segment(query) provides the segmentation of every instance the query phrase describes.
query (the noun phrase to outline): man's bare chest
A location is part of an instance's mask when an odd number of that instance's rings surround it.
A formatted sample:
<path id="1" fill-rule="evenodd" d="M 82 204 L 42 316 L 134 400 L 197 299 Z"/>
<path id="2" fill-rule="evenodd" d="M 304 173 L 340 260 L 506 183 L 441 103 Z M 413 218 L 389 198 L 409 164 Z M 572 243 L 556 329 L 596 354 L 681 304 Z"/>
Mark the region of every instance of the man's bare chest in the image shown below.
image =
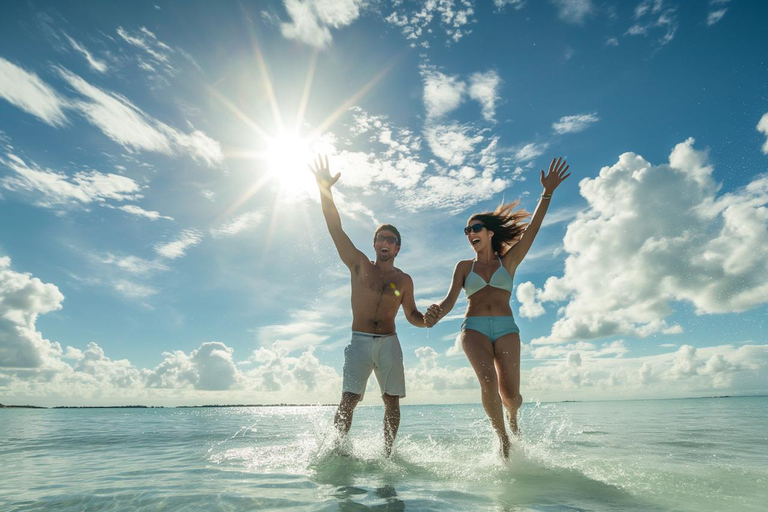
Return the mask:
<path id="1" fill-rule="evenodd" d="M 396 302 L 400 300 L 402 292 L 403 279 L 399 273 L 393 273 L 383 274 L 375 272 L 365 272 L 361 273 L 358 283 L 360 292 L 370 295 L 391 300 Z"/>

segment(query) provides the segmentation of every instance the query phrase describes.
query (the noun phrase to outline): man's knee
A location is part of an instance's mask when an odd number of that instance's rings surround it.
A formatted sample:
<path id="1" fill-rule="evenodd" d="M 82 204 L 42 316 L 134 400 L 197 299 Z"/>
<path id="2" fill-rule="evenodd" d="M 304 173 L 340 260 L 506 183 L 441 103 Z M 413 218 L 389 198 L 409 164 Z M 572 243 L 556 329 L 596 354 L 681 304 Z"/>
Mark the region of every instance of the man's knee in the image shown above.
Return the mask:
<path id="1" fill-rule="evenodd" d="M 361 399 L 363 395 L 349 392 L 343 392 L 339 407 L 345 409 L 354 409 Z"/>
<path id="2" fill-rule="evenodd" d="M 399 404 L 400 398 L 399 396 L 391 395 L 384 393 L 382 397 L 385 407 L 389 410 L 395 411 L 399 411 Z"/>

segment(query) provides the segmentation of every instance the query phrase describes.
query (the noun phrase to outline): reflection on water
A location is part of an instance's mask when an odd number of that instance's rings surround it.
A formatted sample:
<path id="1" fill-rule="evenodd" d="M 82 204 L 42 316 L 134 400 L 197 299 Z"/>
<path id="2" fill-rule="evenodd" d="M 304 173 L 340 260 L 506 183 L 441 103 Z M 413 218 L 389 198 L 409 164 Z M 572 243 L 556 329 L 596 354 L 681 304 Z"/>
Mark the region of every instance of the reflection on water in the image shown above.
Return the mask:
<path id="1" fill-rule="evenodd" d="M 401 431 L 392 460 L 382 457 L 381 408 L 363 407 L 357 412 L 345 456 L 328 448 L 334 408 L 322 407 L 156 410 L 0 410 L 0 458 L 13 464 L 0 464 L 0 511 L 56 510 L 175 511 L 187 510 L 332 511 L 384 510 L 521 512 L 544 511 L 678 511 L 761 510 L 768 497 L 764 483 L 768 478 L 768 446 L 755 443 L 768 419 L 768 398 L 732 400 L 670 401 L 545 405 L 526 404 L 520 418 L 525 433 L 506 463 L 496 455 L 495 437 L 480 405 L 404 407 Z"/>

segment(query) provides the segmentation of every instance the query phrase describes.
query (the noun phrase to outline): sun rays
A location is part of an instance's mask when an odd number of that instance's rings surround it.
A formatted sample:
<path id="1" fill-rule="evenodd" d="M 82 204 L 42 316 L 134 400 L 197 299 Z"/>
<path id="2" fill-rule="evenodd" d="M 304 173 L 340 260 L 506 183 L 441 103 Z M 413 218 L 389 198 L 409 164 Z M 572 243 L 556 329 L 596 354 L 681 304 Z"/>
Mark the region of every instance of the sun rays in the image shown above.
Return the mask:
<path id="1" fill-rule="evenodd" d="M 308 213 L 304 207 L 298 207 L 301 199 L 317 196 L 314 179 L 308 169 L 308 164 L 317 153 L 332 153 L 336 150 L 327 139 L 327 131 L 350 107 L 356 103 L 390 72 L 402 55 L 398 55 L 393 58 L 359 89 L 332 109 L 325 119 L 312 125 L 305 118 L 311 99 L 318 59 L 318 50 L 313 52 L 308 64 L 301 94 L 295 109 L 295 116 L 285 116 L 286 111 L 294 111 L 279 103 L 276 93 L 280 88 L 271 77 L 268 64 L 252 26 L 249 31 L 254 65 L 260 78 L 260 87 L 269 107 L 269 118 L 260 121 L 247 114 L 244 109 L 214 86 L 207 87 L 209 95 L 228 111 L 255 135 L 253 147 L 230 148 L 225 152 L 226 158 L 250 160 L 254 162 L 255 172 L 252 184 L 244 188 L 234 201 L 230 202 L 213 222 L 219 223 L 233 215 L 262 190 L 268 190 L 272 198 L 271 211 L 267 215 L 270 220 L 266 238 L 265 251 L 269 248 L 276 228 L 278 216 L 284 220 L 286 210 L 293 216 L 303 211 L 306 225 L 310 225 Z"/>

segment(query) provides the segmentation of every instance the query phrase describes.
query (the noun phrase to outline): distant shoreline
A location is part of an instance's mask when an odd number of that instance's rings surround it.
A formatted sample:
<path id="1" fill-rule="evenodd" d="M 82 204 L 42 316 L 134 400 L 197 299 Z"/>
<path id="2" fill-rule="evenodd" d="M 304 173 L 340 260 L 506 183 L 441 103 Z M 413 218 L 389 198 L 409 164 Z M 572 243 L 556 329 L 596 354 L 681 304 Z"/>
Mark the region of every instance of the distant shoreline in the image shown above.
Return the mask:
<path id="1" fill-rule="evenodd" d="M 203 408 L 252 408 L 275 407 L 335 407 L 339 404 L 333 403 L 318 404 L 310 403 L 303 403 L 243 404 L 225 404 L 219 405 L 215 404 L 163 406 L 141 405 L 116 405 L 94 406 L 47 406 L 0 404 L 0 409 L 180 409 Z M 764 397 L 768 395 L 761 394 L 757 395 L 721 395 L 694 397 L 660 398 L 649 399 L 645 398 L 618 400 L 564 400 L 540 403 L 582 403 L 616 401 L 640 401 L 706 399 L 749 398 Z M 406 407 L 413 405 L 467 405 L 465 404 L 402 404 Z"/>
<path id="2" fill-rule="evenodd" d="M 274 404 L 230 404 L 218 405 L 214 404 L 194 405 L 164 406 L 138 405 L 118 405 L 96 406 L 50 406 L 18 405 L 10 405 L 0 404 L 0 409 L 8 408 L 21 409 L 174 409 L 197 408 L 226 408 L 249 407 L 334 407 L 339 404 L 314 404 L 308 403 L 300 404 L 276 403 Z"/>

